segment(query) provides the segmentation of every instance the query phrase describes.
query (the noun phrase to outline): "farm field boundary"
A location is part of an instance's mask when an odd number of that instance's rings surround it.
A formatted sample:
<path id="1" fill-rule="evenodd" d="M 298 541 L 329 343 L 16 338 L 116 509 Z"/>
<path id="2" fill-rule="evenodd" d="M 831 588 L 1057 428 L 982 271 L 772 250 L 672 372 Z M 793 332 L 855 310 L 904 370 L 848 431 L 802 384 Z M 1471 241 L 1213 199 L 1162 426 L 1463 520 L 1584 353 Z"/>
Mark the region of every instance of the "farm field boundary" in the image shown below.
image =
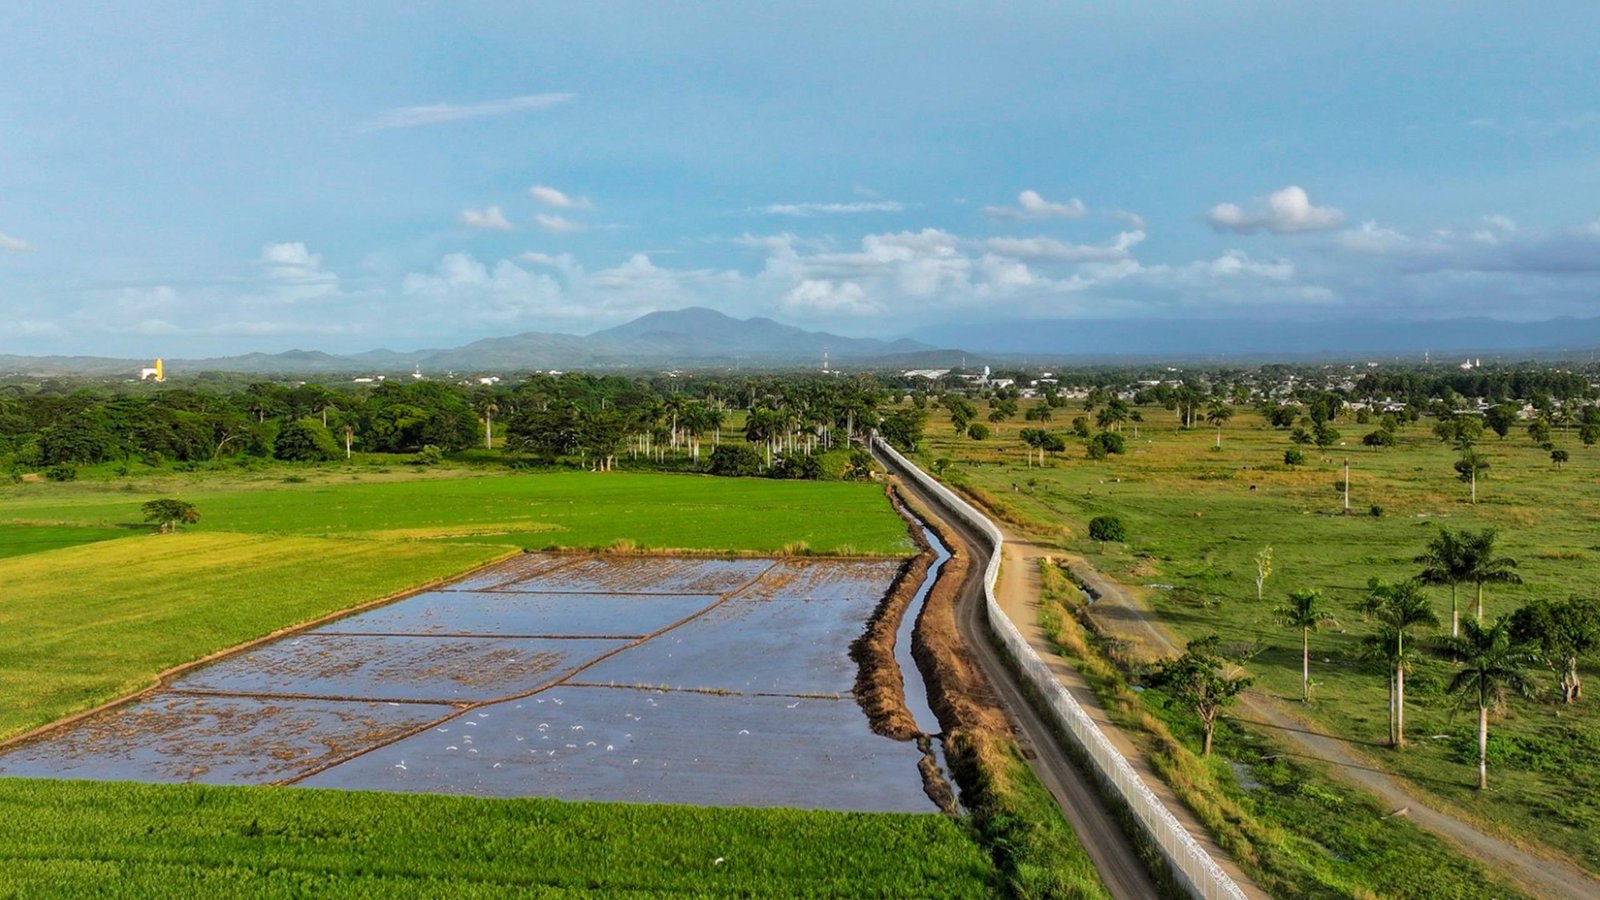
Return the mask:
<path id="1" fill-rule="evenodd" d="M 986 617 L 1005 648 L 1039 694 L 1060 725 L 1090 761 L 1097 777 L 1119 795 L 1159 850 L 1181 885 L 1197 898 L 1242 898 L 1246 896 L 1149 790 L 1129 764 L 1058 681 L 1001 610 L 993 592 L 998 578 L 1004 540 L 998 528 L 976 509 L 922 471 L 881 439 L 874 438 L 874 446 L 949 510 L 985 537 L 991 543 L 991 556 L 983 579 Z"/>

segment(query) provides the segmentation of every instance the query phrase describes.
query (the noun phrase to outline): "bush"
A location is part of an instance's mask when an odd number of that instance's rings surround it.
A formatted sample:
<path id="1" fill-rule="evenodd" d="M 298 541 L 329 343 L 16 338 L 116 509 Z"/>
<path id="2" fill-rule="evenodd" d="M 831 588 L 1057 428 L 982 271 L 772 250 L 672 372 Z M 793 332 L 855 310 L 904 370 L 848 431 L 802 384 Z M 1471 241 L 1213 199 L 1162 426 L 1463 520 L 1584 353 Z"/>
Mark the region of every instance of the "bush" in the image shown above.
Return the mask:
<path id="1" fill-rule="evenodd" d="M 430 466 L 437 465 L 444 461 L 444 453 L 437 445 L 428 444 L 423 446 L 412 463 L 421 466 Z"/>
<path id="2" fill-rule="evenodd" d="M 1298 448 L 1291 448 L 1284 451 L 1283 458 L 1284 464 L 1288 466 L 1296 466 L 1303 465 L 1306 461 L 1304 452 Z"/>
<path id="3" fill-rule="evenodd" d="M 1381 518 L 1384 514 L 1384 510 L 1382 506 L 1377 504 L 1370 505 L 1369 512 L 1370 516 L 1374 518 Z"/>
<path id="4" fill-rule="evenodd" d="M 1110 454 L 1121 454 L 1125 452 L 1126 445 L 1125 440 L 1121 434 L 1110 432 L 1099 432 L 1090 441 L 1090 445 L 1097 445 L 1103 449 L 1104 453 L 1100 458 Z"/>
<path id="5" fill-rule="evenodd" d="M 767 476 L 779 479 L 793 479 L 816 480 L 823 476 L 823 467 L 820 459 L 816 456 L 799 453 L 778 454 Z"/>
<path id="6" fill-rule="evenodd" d="M 45 470 L 44 475 L 48 480 L 58 482 L 67 482 L 76 480 L 78 473 L 76 467 L 66 463 L 58 463 Z"/>
<path id="7" fill-rule="evenodd" d="M 714 449 L 708 460 L 708 470 L 710 474 L 725 477 L 747 477 L 762 474 L 762 456 L 755 448 L 745 444 L 722 444 Z"/>
<path id="8" fill-rule="evenodd" d="M 1089 522 L 1089 536 L 1096 541 L 1105 542 L 1120 542 L 1126 540 L 1127 534 L 1125 526 L 1120 518 L 1113 516 L 1097 516 Z"/>
<path id="9" fill-rule="evenodd" d="M 987 440 L 990 436 L 991 432 L 988 426 L 982 423 L 973 423 L 967 430 L 967 434 L 969 438 L 975 441 L 980 441 Z"/>

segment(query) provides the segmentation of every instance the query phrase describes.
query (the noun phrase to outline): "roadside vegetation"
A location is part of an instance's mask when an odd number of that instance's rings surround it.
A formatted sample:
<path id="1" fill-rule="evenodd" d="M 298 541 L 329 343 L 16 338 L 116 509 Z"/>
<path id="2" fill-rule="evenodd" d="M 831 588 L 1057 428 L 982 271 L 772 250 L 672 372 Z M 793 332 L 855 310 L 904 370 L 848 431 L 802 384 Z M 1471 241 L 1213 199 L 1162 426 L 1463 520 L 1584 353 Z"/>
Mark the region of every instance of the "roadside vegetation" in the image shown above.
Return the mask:
<path id="1" fill-rule="evenodd" d="M 1042 560 L 1040 624 L 1066 659 L 1082 673 L 1105 709 L 1149 757 L 1155 769 L 1264 891 L 1282 898 L 1344 896 L 1495 898 L 1518 895 L 1514 889 L 1495 880 L 1482 865 L 1464 860 L 1439 839 L 1380 808 L 1374 800 L 1331 776 L 1324 768 L 1288 753 L 1270 738 L 1221 719 L 1210 756 L 1198 751 L 1202 727 L 1174 694 L 1161 688 L 1136 690 L 1110 655 L 1118 650 L 1117 642 L 1100 637 L 1083 625 L 1084 595 L 1059 567 Z"/>
<path id="2" fill-rule="evenodd" d="M 1331 366 L 1313 377 L 1267 371 L 1180 375 L 1125 390 L 1085 382 L 1086 392 L 1016 402 L 994 392 L 987 400 L 991 435 L 974 442 L 930 392 L 921 457 L 1006 520 L 1084 559 L 1124 584 L 1187 641 L 1218 634 L 1218 651 L 1315 728 L 1351 740 L 1361 755 L 1488 830 L 1562 851 L 1600 872 L 1600 711 L 1563 687 L 1592 667 L 1595 637 L 1569 624 L 1589 614 L 1580 610 L 1555 625 L 1522 608 L 1595 596 L 1600 472 L 1600 413 L 1586 378 L 1554 369 L 1457 375 L 1376 375 Z M 1483 691 L 1467 679 L 1468 648 L 1447 646 L 1452 619 L 1477 621 L 1480 584 L 1485 631 L 1502 622 L 1506 639 L 1520 648 Z M 1462 546 L 1480 540 L 1478 576 L 1451 575 L 1435 551 L 1446 533 Z M 1198 751 L 1204 736 L 1194 711 L 1175 704 L 1160 711 Z M 1063 449 L 1044 452 L 1027 431 L 1042 426 L 1058 437 Z M 1224 711 L 1218 733 L 1219 753 L 1241 738 Z M 1123 453 L 1099 453 L 1101 433 L 1123 436 Z M 1312 607 L 1290 616 L 1294 596 L 1317 593 Z M 1123 525 L 1117 536 L 1091 524 L 1110 515 Z M 1294 830 L 1302 817 L 1278 819 L 1268 808 L 1265 821 Z M 1368 814 L 1346 803 L 1340 816 L 1354 822 Z M 1146 670 L 1133 665 L 1129 677 L 1146 687 Z M 1489 789 L 1478 786 L 1481 756 Z M 1395 610 L 1398 594 L 1416 609 Z M 1230 414 L 1207 416 L 1220 403 Z"/>
<path id="3" fill-rule="evenodd" d="M 998 890 L 996 871 L 959 823 L 943 816 L 611 804 L 291 789 L 0 779 L 0 893 L 18 896 L 103 897 L 109 884 L 126 895 L 234 897 L 496 897 L 533 895 L 838 897 L 843 896 L 988 897 Z"/>

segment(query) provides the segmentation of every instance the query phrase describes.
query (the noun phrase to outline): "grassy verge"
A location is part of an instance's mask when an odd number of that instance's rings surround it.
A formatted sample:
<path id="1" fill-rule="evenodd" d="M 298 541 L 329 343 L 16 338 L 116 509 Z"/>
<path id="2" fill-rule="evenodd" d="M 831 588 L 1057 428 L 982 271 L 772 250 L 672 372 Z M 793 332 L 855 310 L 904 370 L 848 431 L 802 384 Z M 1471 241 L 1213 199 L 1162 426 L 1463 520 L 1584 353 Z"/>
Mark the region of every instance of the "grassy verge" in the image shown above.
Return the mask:
<path id="1" fill-rule="evenodd" d="M 1052 796 L 1029 767 L 1016 743 L 1006 735 L 964 729 L 951 735 L 947 750 L 979 840 L 989 851 L 1012 896 L 1022 898 L 1109 898 L 1095 867 Z"/>
<path id="2" fill-rule="evenodd" d="M 941 816 L 679 807 L 275 789 L 17 780 L 0 780 L 0 896 L 105 897 L 111 884 L 120 896 L 301 897 L 576 895 L 637 896 L 680 894 L 703 896 L 992 896 L 996 873 L 959 824 Z"/>
<path id="3" fill-rule="evenodd" d="M 1040 561 L 1042 594 L 1041 625 L 1062 652 L 1083 674 L 1110 715 L 1146 752 L 1156 770 L 1257 883 L 1275 897 L 1503 897 L 1517 895 L 1514 889 L 1495 881 L 1484 866 L 1465 860 L 1439 839 L 1399 818 L 1391 818 L 1366 795 L 1339 782 L 1320 767 L 1284 755 L 1281 748 L 1258 733 L 1221 723 L 1213 758 L 1202 758 L 1187 746 L 1198 743 L 1198 727 L 1179 711 L 1167 708 L 1156 691 L 1136 692 L 1094 635 L 1082 626 L 1076 616 L 1084 598 L 1058 567 Z"/>

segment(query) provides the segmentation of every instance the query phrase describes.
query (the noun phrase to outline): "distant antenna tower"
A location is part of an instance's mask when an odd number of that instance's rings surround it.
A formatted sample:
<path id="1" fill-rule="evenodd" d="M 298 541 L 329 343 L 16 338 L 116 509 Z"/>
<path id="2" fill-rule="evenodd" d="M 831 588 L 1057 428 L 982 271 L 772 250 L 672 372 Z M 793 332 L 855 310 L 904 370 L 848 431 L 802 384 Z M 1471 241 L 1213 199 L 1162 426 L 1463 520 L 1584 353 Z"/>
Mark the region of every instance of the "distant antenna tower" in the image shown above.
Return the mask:
<path id="1" fill-rule="evenodd" d="M 822 372 L 827 374 L 830 370 L 829 350 L 826 347 L 824 350 L 822 362 Z"/>

